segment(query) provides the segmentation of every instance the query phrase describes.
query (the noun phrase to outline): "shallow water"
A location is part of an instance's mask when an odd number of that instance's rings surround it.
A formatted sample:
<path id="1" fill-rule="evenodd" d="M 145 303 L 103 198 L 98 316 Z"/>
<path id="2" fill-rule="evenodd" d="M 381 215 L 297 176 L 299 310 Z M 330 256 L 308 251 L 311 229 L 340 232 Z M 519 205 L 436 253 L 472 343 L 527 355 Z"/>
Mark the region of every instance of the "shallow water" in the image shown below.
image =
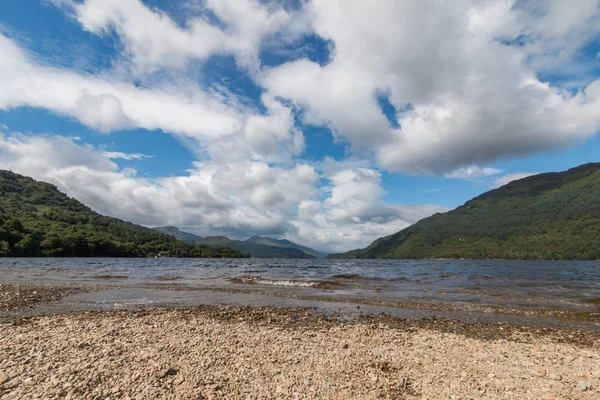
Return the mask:
<path id="1" fill-rule="evenodd" d="M 390 308 L 419 314 L 435 312 L 439 317 L 444 313 L 463 315 L 463 319 L 506 320 L 517 318 L 522 320 L 577 321 L 600 329 L 600 262 L 578 261 L 480 261 L 458 260 L 339 260 L 216 259 L 0 259 L 0 283 L 47 284 L 88 284 L 114 288 L 82 296 L 79 302 L 82 308 L 115 308 L 150 305 L 236 304 L 259 303 L 263 305 L 303 305 L 336 304 L 340 310 L 355 309 L 350 304 L 362 304 L 362 310 L 384 311 Z"/>

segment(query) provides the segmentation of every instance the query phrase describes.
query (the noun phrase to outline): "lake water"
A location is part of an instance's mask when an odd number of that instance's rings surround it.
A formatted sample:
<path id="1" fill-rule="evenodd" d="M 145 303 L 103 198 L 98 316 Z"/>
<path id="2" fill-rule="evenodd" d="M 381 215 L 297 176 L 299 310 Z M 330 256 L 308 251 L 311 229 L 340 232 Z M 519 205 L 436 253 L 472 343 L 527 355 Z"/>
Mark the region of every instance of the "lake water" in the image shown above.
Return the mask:
<path id="1" fill-rule="evenodd" d="M 563 326 L 600 330 L 600 262 L 586 261 L 491 261 L 443 260 L 289 260 L 267 259 L 0 259 L 0 283 L 45 284 L 74 284 L 93 285 L 99 289 L 90 293 L 76 295 L 42 309 L 53 311 L 52 307 L 62 310 L 122 308 L 153 305 L 241 304 L 291 306 L 308 306 L 352 315 L 367 312 L 386 312 L 408 317 L 439 316 L 478 321 L 508 321 L 538 325 Z"/>

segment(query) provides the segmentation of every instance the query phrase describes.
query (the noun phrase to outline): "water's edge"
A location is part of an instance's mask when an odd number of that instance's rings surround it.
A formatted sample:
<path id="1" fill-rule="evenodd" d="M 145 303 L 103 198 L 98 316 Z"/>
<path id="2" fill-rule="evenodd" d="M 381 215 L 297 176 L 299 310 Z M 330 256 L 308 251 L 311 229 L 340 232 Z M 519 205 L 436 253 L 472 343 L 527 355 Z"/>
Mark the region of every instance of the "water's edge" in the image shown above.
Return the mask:
<path id="1" fill-rule="evenodd" d="M 452 318 L 470 322 L 508 322 L 521 325 L 578 329 L 600 331 L 600 262 L 422 260 L 278 260 L 118 259 L 2 259 L 0 263 L 0 284 L 75 286 L 91 289 L 30 309 L 0 312 L 0 318 L 93 310 L 107 310 L 208 305 L 246 305 L 288 307 L 310 307 L 324 313 L 336 313 L 351 318 L 366 314 L 384 313 L 404 318 Z"/>

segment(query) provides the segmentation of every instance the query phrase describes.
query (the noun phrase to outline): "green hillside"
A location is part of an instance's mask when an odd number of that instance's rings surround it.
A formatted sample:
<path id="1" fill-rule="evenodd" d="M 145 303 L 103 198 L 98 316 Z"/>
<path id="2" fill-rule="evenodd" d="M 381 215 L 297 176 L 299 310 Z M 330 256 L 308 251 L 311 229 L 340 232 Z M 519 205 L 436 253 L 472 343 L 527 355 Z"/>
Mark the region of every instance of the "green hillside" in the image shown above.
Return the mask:
<path id="1" fill-rule="evenodd" d="M 559 173 L 547 173 L 524 178 L 478 196 L 454 210 L 426 218 L 393 235 L 376 240 L 367 248 L 342 254 L 329 255 L 329 258 L 455 258 L 478 259 L 600 259 L 600 163 L 591 163 Z"/>
<path id="2" fill-rule="evenodd" d="M 10 172 L 0 170 L 0 256 L 27 257 L 49 256 L 54 257 L 148 257 L 159 256 L 182 257 L 243 257 L 243 253 L 227 248 L 217 248 L 206 246 L 195 246 L 178 241 L 175 237 L 157 232 L 147 228 L 98 214 L 86 206 L 60 192 L 55 186 Z"/>

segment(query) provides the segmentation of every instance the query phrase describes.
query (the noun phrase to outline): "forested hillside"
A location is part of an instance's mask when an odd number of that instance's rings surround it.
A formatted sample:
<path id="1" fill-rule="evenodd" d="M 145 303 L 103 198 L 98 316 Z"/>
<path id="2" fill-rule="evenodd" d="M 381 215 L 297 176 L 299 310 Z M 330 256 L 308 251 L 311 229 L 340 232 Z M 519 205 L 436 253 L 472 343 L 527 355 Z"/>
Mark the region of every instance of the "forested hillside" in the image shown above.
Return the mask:
<path id="1" fill-rule="evenodd" d="M 393 235 L 379 239 L 365 249 L 328 256 L 332 258 L 457 258 L 480 259 L 600 259 L 600 163 L 591 163 L 560 173 L 547 173 L 524 178 L 478 196 L 452 211 L 427 218 Z"/>
<path id="2" fill-rule="evenodd" d="M 0 256 L 31 257 L 43 256 L 60 257 L 151 257 L 158 256 L 181 257 L 244 257 L 241 252 L 228 248 L 191 245 L 178 241 L 175 237 L 157 232 L 147 228 L 98 214 L 78 201 L 67 196 L 59 191 L 55 186 L 7 171 L 0 170 Z"/>

